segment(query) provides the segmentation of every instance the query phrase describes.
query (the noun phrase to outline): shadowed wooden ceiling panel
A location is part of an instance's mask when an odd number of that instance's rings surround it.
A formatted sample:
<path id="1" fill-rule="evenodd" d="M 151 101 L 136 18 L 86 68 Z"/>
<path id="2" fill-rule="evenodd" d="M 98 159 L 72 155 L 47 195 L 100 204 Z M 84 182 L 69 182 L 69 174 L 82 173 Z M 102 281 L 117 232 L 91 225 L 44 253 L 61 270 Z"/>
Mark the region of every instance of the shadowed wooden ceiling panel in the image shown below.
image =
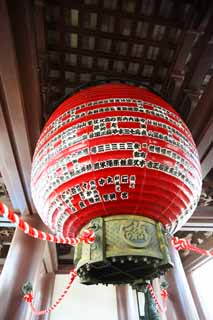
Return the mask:
<path id="1" fill-rule="evenodd" d="M 145 85 L 149 86 L 170 99 L 177 111 L 187 120 L 197 104 L 211 78 L 213 65 L 212 24 L 212 8 L 211 1 L 175 1 L 165 0 L 157 1 L 151 0 L 147 1 L 133 0 L 129 1 L 113 0 L 96 1 L 90 0 L 71 1 L 63 0 L 46 0 L 44 4 L 45 45 L 46 55 L 44 90 L 46 94 L 45 101 L 45 112 L 46 118 L 53 111 L 59 99 L 66 95 L 72 93 L 73 89 L 92 80 L 125 79 L 141 81 Z"/>

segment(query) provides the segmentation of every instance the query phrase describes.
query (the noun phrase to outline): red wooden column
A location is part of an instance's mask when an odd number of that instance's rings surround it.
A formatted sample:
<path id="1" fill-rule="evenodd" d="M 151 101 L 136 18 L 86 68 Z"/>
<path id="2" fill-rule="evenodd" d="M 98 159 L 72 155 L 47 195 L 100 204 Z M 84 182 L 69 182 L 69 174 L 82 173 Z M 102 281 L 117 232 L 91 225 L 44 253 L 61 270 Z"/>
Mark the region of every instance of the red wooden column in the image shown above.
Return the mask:
<path id="1" fill-rule="evenodd" d="M 118 320 L 133 320 L 137 319 L 137 312 L 138 314 L 136 302 L 134 300 L 131 287 L 128 285 L 117 285 L 116 288 L 117 308 Z"/>
<path id="2" fill-rule="evenodd" d="M 163 300 L 160 294 L 161 290 L 160 285 L 160 280 L 159 278 L 155 278 L 153 281 L 153 288 L 156 295 L 161 305 L 163 306 Z M 160 320 L 167 320 L 167 319 L 166 313 L 162 312 L 160 313 L 159 314 Z M 168 318 L 168 319 L 172 319 L 173 318 Z M 175 320 L 174 318 L 173 320 Z"/>
<path id="3" fill-rule="evenodd" d="M 51 306 L 53 302 L 52 299 L 54 287 L 55 279 L 55 274 L 51 272 L 52 273 L 48 273 L 41 275 L 38 286 L 35 299 L 36 300 L 35 305 L 37 310 L 42 310 L 46 309 Z M 49 320 L 50 318 L 50 313 L 46 313 L 48 314 L 40 315 L 39 320 Z M 31 319 L 29 320 L 38 320 L 38 317 L 39 316 L 33 315 Z"/>
<path id="4" fill-rule="evenodd" d="M 45 241 L 34 239 L 26 235 L 21 231 L 17 229 L 14 236 L 5 264 L 0 277 L 0 282 L 1 320 L 17 320 L 21 319 L 28 320 L 29 311 L 28 310 L 29 307 L 27 303 L 23 301 L 22 285 L 29 280 L 35 286 L 38 279 L 45 248 Z M 42 221 L 36 216 L 33 217 L 25 218 L 29 223 L 38 228 L 41 228 Z"/>
<path id="5" fill-rule="evenodd" d="M 178 252 L 171 245 L 170 250 L 170 254 L 172 261 L 174 264 L 174 268 L 168 272 L 167 279 L 169 283 L 169 287 L 168 292 L 170 299 L 177 315 L 177 319 L 186 320 L 199 320 L 199 317 L 197 311 L 190 289 L 182 263 Z M 169 317 L 169 309 L 167 315 L 167 319 L 171 319 Z"/>

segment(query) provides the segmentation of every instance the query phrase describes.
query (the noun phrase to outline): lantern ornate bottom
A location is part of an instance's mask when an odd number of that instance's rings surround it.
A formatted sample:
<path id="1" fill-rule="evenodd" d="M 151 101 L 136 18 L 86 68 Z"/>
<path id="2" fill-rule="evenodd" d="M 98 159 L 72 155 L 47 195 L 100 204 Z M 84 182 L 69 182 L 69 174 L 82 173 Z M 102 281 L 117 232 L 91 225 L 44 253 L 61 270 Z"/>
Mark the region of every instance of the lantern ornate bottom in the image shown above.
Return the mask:
<path id="1" fill-rule="evenodd" d="M 95 231 L 96 239 L 95 243 L 89 245 L 81 243 L 76 247 L 74 260 L 81 283 L 88 284 L 126 284 L 128 283 L 133 285 L 139 281 L 150 280 L 164 274 L 172 265 L 169 254 L 167 241 L 165 233 L 161 224 L 151 219 L 142 216 L 130 215 L 121 215 L 117 216 L 103 217 L 94 219 L 81 230 L 80 234 L 86 229 L 91 228 Z"/>

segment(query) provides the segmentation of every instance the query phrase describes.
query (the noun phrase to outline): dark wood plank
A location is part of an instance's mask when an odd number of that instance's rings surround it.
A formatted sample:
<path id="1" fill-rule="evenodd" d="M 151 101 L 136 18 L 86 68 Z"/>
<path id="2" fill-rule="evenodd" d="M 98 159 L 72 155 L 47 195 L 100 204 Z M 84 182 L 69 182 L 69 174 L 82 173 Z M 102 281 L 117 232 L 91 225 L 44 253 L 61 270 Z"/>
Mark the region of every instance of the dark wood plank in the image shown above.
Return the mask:
<path id="1" fill-rule="evenodd" d="M 31 7 L 29 1 L 23 1 L 21 6 L 16 2 L 9 2 L 1 1 L 0 19 L 1 28 L 0 39 L 2 44 L 0 53 L 1 87 L 1 98 L 3 102 L 1 106 L 6 130 L 9 130 L 7 142 L 3 142 L 5 149 L 9 148 L 11 151 L 11 162 L 14 158 L 14 171 L 10 171 L 10 161 L 5 165 L 3 175 L 6 179 L 5 183 L 8 184 L 8 190 L 11 188 L 11 193 L 14 194 L 14 190 L 11 186 L 10 180 L 16 181 L 19 174 L 19 181 L 18 196 L 23 201 L 15 201 L 15 208 L 19 209 L 23 212 L 28 209 L 31 212 L 36 212 L 32 200 L 30 188 L 31 163 L 33 151 L 40 132 L 41 105 L 39 79 L 38 78 L 38 69 L 34 37 L 34 31 L 32 25 Z M 15 163 L 17 171 L 15 172 Z M 16 207 L 20 204 L 20 208 Z"/>
<path id="2" fill-rule="evenodd" d="M 37 57 L 35 31 L 33 21 L 33 13 L 32 6 L 28 0 L 24 0 L 21 5 L 16 1 L 8 0 L 8 6 L 9 18 L 8 27 L 11 31 L 10 38 L 6 38 L 8 42 L 11 41 L 11 50 L 14 50 L 14 61 L 10 61 L 8 56 L 7 59 L 8 63 L 11 63 L 11 68 L 16 62 L 17 74 L 17 78 L 12 80 L 19 82 L 19 89 L 23 99 L 22 104 L 23 113 L 27 123 L 26 127 L 28 132 L 29 146 L 32 154 L 40 134 L 41 124 L 41 117 L 42 105 L 39 76 L 39 65 Z M 9 67 L 7 72 L 10 72 Z M 10 89 L 8 86 L 6 90 Z"/>
<path id="3" fill-rule="evenodd" d="M 0 170 L 3 177 L 4 183 L 6 184 L 9 195 L 14 209 L 19 211 L 19 209 L 21 213 L 29 213 L 29 206 L 28 201 L 24 187 L 21 174 L 19 170 L 18 163 L 14 151 L 14 146 L 12 142 L 11 133 L 8 128 L 8 126 L 2 106 L 3 103 L 1 94 L 0 113 L 0 126 L 1 130 L 0 139 Z"/>
<path id="4" fill-rule="evenodd" d="M 184 27 L 181 21 L 177 19 L 175 20 L 170 17 L 168 19 L 163 17 L 155 17 L 155 20 L 152 15 L 145 15 L 140 12 L 141 11 L 135 12 L 128 12 L 125 10 L 119 10 L 119 7 L 115 9 L 105 8 L 103 9 L 102 13 L 113 16 L 116 18 L 119 17 L 123 17 L 129 19 L 135 19 L 147 22 L 149 23 L 154 21 L 156 24 L 168 26 L 174 26 L 180 28 Z M 79 5 L 79 1 L 77 0 L 72 0 L 72 3 L 68 0 L 49 0 L 46 2 L 50 5 L 58 5 L 58 6 L 62 5 L 67 7 L 68 8 L 74 8 L 80 10 L 87 10 L 87 12 L 96 12 L 98 7 L 97 5 L 92 5 L 94 4 L 88 5 Z"/>
<path id="5" fill-rule="evenodd" d="M 188 125 L 191 131 L 194 138 L 198 145 L 201 140 L 204 133 L 202 133 L 206 131 L 205 128 L 209 126 L 209 122 L 212 121 L 213 111 L 213 77 L 209 82 L 205 91 L 200 99 L 196 108 L 192 113 L 188 121 Z"/>

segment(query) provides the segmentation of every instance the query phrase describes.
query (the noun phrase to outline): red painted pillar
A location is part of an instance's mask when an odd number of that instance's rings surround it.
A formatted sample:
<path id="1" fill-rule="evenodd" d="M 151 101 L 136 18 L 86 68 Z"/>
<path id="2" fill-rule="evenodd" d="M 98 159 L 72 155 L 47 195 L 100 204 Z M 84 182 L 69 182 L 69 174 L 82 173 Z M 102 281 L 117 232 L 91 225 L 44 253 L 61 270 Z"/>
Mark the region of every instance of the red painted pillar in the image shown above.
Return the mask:
<path id="1" fill-rule="evenodd" d="M 0 297 L 1 309 L 0 314 L 1 320 L 20 320 L 18 319 L 28 320 L 29 311 L 28 310 L 29 307 L 27 303 L 23 301 L 22 285 L 29 280 L 35 286 L 38 278 L 44 253 L 45 245 L 45 241 L 38 240 L 31 238 L 18 229 L 17 229 L 13 238 L 9 252 L 0 277 Z M 32 216 L 24 219 L 32 225 L 38 228 L 42 228 L 42 223 L 38 216 Z"/>
<path id="2" fill-rule="evenodd" d="M 167 276 L 167 280 L 169 283 L 168 293 L 172 303 L 171 305 L 175 308 L 175 312 L 177 315 L 177 319 L 186 320 L 199 320 L 199 317 L 190 289 L 186 276 L 180 257 L 178 251 L 174 247 L 170 246 L 170 254 L 172 261 L 174 264 L 174 268 L 168 272 Z M 169 315 L 171 310 L 168 310 L 166 318 L 170 320 Z"/>
<path id="3" fill-rule="evenodd" d="M 41 275 L 37 289 L 35 300 L 35 306 L 37 310 L 42 310 L 46 309 L 51 306 L 53 302 L 52 299 L 54 287 L 55 279 L 55 274 L 53 273 L 47 273 Z M 48 314 L 40 315 L 39 320 L 49 320 L 50 318 L 50 313 L 46 313 Z M 30 319 L 33 320 L 38 320 L 38 318 L 39 317 L 35 315 Z"/>
<path id="4" fill-rule="evenodd" d="M 116 288 L 117 306 L 118 320 L 133 320 L 137 319 L 138 315 L 137 305 L 133 295 L 132 288 L 128 285 L 117 285 Z"/>

